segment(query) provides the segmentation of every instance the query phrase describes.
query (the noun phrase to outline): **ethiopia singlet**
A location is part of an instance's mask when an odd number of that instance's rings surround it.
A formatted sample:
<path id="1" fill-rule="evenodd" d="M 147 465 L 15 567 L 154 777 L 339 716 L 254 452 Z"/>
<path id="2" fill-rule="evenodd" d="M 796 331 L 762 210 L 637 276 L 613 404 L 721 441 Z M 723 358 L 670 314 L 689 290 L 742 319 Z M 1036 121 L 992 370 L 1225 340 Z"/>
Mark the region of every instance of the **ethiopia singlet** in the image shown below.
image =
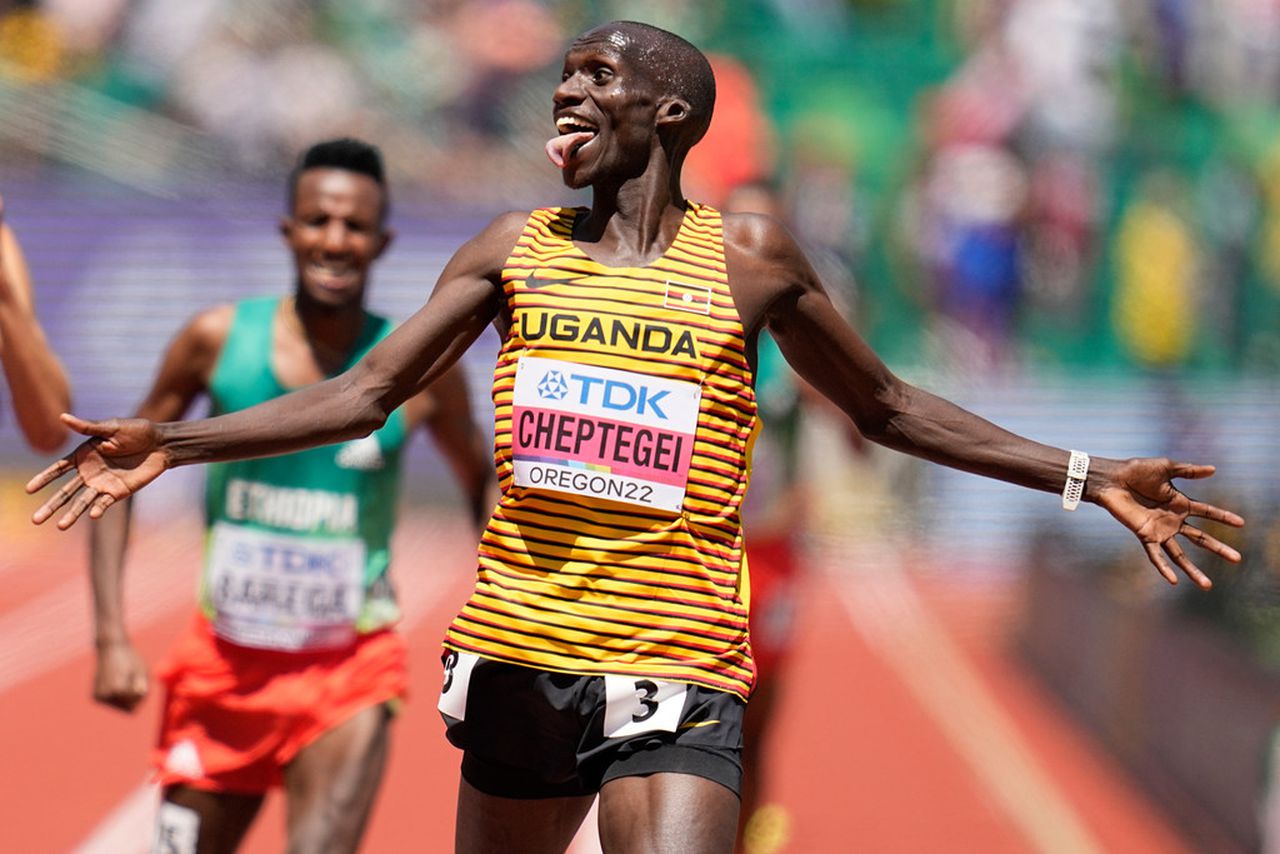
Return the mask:
<path id="1" fill-rule="evenodd" d="M 401 451 L 407 435 L 403 414 L 397 409 L 380 430 L 362 439 L 279 456 L 208 465 L 206 496 L 206 555 L 200 595 L 201 608 L 218 636 L 242 646 L 291 651 L 335 647 L 351 642 L 357 634 L 391 625 L 400 617 L 388 575 L 389 545 L 397 503 Z M 281 300 L 262 297 L 237 303 L 231 330 L 219 356 L 210 387 L 213 415 L 240 410 L 286 393 L 271 365 L 274 319 Z M 392 329 L 391 321 L 366 313 L 366 322 L 346 367 L 352 365 Z"/>
<path id="2" fill-rule="evenodd" d="M 549 670 L 581 674 L 619 674 L 701 685 L 747 697 L 755 677 L 748 644 L 743 546 L 739 515 L 758 418 L 741 322 L 728 287 L 719 212 L 690 202 L 675 241 L 662 257 L 643 267 L 609 267 L 591 260 L 571 242 L 573 223 L 584 211 L 560 207 L 533 212 L 503 270 L 503 288 L 511 323 L 494 368 L 495 452 L 502 497 L 481 539 L 476 590 L 448 630 L 445 646 L 453 650 Z"/>

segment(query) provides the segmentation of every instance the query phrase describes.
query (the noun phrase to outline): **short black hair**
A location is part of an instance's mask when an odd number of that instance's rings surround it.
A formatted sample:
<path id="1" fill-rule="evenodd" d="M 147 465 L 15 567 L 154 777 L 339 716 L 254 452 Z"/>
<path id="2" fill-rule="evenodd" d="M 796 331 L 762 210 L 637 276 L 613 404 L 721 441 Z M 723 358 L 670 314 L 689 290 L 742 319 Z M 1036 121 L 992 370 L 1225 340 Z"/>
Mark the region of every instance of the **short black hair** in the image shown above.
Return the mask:
<path id="1" fill-rule="evenodd" d="M 657 83 L 661 94 L 677 96 L 689 103 L 690 121 L 681 137 L 686 151 L 706 134 L 713 114 L 716 92 L 714 72 L 705 54 L 690 42 L 671 32 L 649 24 L 633 21 L 615 21 L 590 31 L 595 33 L 614 31 L 627 38 L 628 44 L 620 49 Z"/>
<path id="2" fill-rule="evenodd" d="M 287 203 L 289 213 L 294 210 L 298 183 L 302 174 L 308 170 L 320 168 L 333 168 L 368 176 L 377 183 L 381 191 L 380 222 L 385 222 L 390 210 L 390 201 L 381 151 L 375 146 L 362 140 L 349 137 L 321 141 L 311 146 L 301 154 L 289 177 Z"/>

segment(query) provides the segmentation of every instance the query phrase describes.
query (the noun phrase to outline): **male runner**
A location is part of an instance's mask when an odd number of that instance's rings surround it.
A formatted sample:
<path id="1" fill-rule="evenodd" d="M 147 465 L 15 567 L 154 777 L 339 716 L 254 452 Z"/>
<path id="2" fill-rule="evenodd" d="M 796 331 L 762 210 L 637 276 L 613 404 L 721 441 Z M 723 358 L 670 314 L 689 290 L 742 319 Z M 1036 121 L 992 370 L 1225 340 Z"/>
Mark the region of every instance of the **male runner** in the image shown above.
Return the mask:
<path id="1" fill-rule="evenodd" d="M 455 367 L 390 415 L 379 430 L 363 438 L 285 456 L 211 466 L 206 489 L 207 543 L 198 614 L 159 671 L 168 691 L 154 760 L 165 792 L 157 832 L 164 851 L 233 851 L 251 824 L 269 788 L 283 783 L 287 796 L 290 851 L 355 851 L 385 769 L 392 706 L 406 689 L 405 642 L 391 627 L 400 616 L 387 570 L 403 448 L 416 427 L 426 425 L 454 468 L 478 524 L 493 465 L 471 418 L 465 379 Z M 235 411 L 343 372 L 389 333 L 392 323 L 363 309 L 370 267 L 393 238 L 386 222 L 388 201 L 380 153 L 365 142 L 345 139 L 316 144 L 304 153 L 289 180 L 289 210 L 279 227 L 295 261 L 297 281 L 292 297 L 250 299 L 198 313 L 173 340 L 138 415 L 160 421 L 181 418 L 199 394 L 209 394 L 215 413 Z M 131 711 L 147 692 L 146 668 L 127 636 L 122 611 L 122 578 L 129 517 L 125 511 L 92 526 L 91 557 L 97 652 L 94 697 L 105 704 Z"/>
<path id="2" fill-rule="evenodd" d="M 458 851 L 563 851 L 598 792 L 601 840 L 606 851 L 727 852 L 736 832 L 741 713 L 754 679 L 747 629 L 748 598 L 739 515 L 757 423 L 752 381 L 756 334 L 767 327 L 796 372 L 841 408 L 872 441 L 943 464 L 1021 485 L 1098 503 L 1137 535 L 1152 565 L 1174 583 L 1170 560 L 1202 588 L 1211 582 L 1185 554 L 1175 534 L 1231 561 L 1241 555 L 1188 522 L 1192 515 L 1241 526 L 1240 516 L 1180 494 L 1171 477 L 1207 478 L 1214 468 L 1159 459 L 1091 460 L 1014 435 L 893 375 L 840 316 L 790 234 L 772 218 L 746 214 L 727 216 L 681 196 L 682 160 L 710 122 L 715 85 L 705 56 L 681 38 L 647 25 L 617 21 L 582 34 L 570 46 L 553 100 L 557 131 L 546 150 L 571 188 L 592 188 L 591 208 L 553 208 L 501 215 L 450 259 L 428 303 L 345 374 L 244 411 L 201 421 L 160 423 L 145 419 L 65 420 L 91 439 L 27 484 L 33 492 L 75 468 L 75 473 L 32 516 L 39 524 L 66 507 L 57 524 L 65 529 L 86 511 L 94 518 L 172 466 L 274 454 L 365 435 L 458 357 L 491 321 L 503 340 L 495 369 L 496 449 L 501 497 L 481 540 L 476 590 L 448 631 L 441 708 L 463 757 L 456 832 Z"/>
<path id="3" fill-rule="evenodd" d="M 0 198 L 0 361 L 12 398 L 18 424 L 29 445 L 36 451 L 50 453 L 58 449 L 70 433 L 58 416 L 70 406 L 70 389 L 66 374 L 50 347 L 35 313 L 30 275 L 22 250 L 12 230 L 4 220 L 4 202 Z"/>

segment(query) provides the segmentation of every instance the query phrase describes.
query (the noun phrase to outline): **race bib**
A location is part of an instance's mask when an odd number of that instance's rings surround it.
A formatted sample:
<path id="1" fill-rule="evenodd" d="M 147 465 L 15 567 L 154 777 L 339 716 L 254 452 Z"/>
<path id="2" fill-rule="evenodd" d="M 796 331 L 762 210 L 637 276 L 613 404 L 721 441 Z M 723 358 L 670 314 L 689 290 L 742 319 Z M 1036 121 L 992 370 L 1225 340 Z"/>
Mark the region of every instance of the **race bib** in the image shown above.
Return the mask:
<path id="1" fill-rule="evenodd" d="M 526 356 L 518 362 L 513 398 L 512 430 L 515 485 L 606 499 L 679 513 L 683 505 L 699 410 L 701 389 L 696 383 L 660 378 L 634 372 Z"/>
<path id="2" fill-rule="evenodd" d="M 679 725 L 688 686 L 682 683 L 659 681 L 647 678 L 618 675 L 605 675 L 606 708 L 603 731 L 605 738 L 622 737 L 657 731 L 674 732 Z"/>
<path id="3" fill-rule="evenodd" d="M 471 674 L 479 658 L 472 654 L 449 650 L 444 654 L 443 667 L 443 681 L 437 709 L 445 714 L 460 721 L 465 720 L 466 706 Z"/>
<path id="4" fill-rule="evenodd" d="M 323 539 L 263 531 L 218 522 L 211 533 L 205 594 L 214 611 L 213 628 L 218 637 L 248 647 L 292 651 L 339 646 L 351 642 L 356 637 L 355 624 L 362 606 L 365 544 L 359 539 Z"/>

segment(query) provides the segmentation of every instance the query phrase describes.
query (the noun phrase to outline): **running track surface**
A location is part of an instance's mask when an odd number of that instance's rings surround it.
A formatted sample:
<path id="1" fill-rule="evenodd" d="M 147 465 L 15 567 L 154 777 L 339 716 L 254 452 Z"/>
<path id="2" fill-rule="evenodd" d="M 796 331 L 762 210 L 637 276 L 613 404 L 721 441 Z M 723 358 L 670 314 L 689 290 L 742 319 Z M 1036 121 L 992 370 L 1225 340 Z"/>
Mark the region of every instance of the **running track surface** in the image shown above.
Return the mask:
<path id="1" fill-rule="evenodd" d="M 778 851 L 1180 852 L 1190 850 L 1171 823 L 1047 694 L 1010 651 L 1019 591 L 1011 583 L 949 584 L 903 566 L 892 556 L 831 551 L 817 554 L 804 589 L 797 649 L 771 747 L 774 765 L 766 797 L 787 813 L 787 841 Z M 0 851 L 131 853 L 147 849 L 155 792 L 146 786 L 144 759 L 153 737 L 159 702 L 153 695 L 130 717 L 93 704 L 89 697 L 92 668 L 83 522 L 68 532 L 32 527 L 26 520 L 35 503 L 6 481 L 0 491 L 0 740 L 5 795 L 0 800 Z M 418 508 L 405 513 L 398 536 L 396 574 L 406 607 L 406 632 L 412 646 L 413 694 L 395 729 L 391 764 L 364 848 L 365 852 L 449 852 L 459 756 L 445 741 L 434 707 L 442 629 L 468 593 L 473 545 L 461 519 Z M 136 643 L 152 664 L 191 614 L 200 528 L 192 517 L 162 525 L 136 525 L 126 600 Z M 250 854 L 282 850 L 283 808 L 272 797 L 243 849 Z M 573 850 L 598 850 L 588 833 Z"/>

